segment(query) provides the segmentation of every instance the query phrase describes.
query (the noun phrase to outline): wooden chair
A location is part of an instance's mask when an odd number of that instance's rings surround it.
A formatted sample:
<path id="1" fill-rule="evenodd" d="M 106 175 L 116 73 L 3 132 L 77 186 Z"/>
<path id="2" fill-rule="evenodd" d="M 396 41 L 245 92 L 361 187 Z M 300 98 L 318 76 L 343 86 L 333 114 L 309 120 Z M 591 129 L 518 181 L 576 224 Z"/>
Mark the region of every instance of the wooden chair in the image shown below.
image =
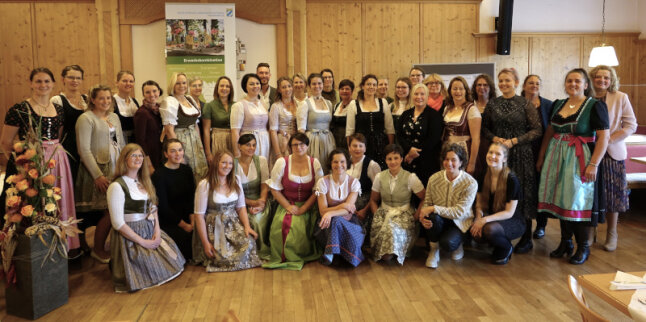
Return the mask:
<path id="1" fill-rule="evenodd" d="M 584 297 L 582 289 L 575 277 L 569 274 L 568 281 L 569 291 L 576 301 L 583 321 L 586 322 L 607 322 L 609 321 L 597 313 L 591 310 L 588 305 Z"/>

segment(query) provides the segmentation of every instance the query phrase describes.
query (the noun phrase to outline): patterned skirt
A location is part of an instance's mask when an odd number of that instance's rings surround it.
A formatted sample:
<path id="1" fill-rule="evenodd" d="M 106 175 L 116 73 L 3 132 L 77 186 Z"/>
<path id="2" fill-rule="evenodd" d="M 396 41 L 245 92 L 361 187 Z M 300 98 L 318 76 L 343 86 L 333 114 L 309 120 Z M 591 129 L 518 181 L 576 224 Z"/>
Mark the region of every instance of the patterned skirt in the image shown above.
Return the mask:
<path id="1" fill-rule="evenodd" d="M 328 157 L 330 152 L 336 148 L 333 134 L 328 130 L 311 129 L 306 132 L 306 135 L 310 141 L 308 149 L 308 154 L 312 157 L 318 159 L 323 169 L 324 173 L 329 173 L 327 162 Z"/>
<path id="2" fill-rule="evenodd" d="M 101 192 L 97 189 L 92 176 L 85 166 L 83 165 L 79 167 L 74 189 L 76 210 L 80 212 L 103 211 L 107 209 L 107 196 L 106 192 Z M 103 174 L 110 182 L 114 173 L 114 165 L 120 153 L 119 147 L 115 144 L 110 144 L 110 162 L 104 164 L 96 163 Z"/>
<path id="3" fill-rule="evenodd" d="M 305 262 L 316 260 L 320 257 L 321 251 L 314 239 L 314 234 L 318 215 L 318 211 L 315 206 L 300 216 L 294 216 L 287 213 L 286 209 L 278 204 L 270 229 L 270 240 L 271 256 L 269 262 L 263 264 L 263 268 L 278 268 L 292 270 L 301 270 Z M 298 202 L 295 204 L 300 207 L 303 203 Z"/>
<path id="4" fill-rule="evenodd" d="M 212 128 L 211 131 L 211 147 L 210 145 L 212 155 L 215 156 L 217 152 L 223 150 L 232 151 L 231 133 L 231 129 L 217 128 Z"/>
<path id="5" fill-rule="evenodd" d="M 252 229 L 258 234 L 258 238 L 256 240 L 256 246 L 257 252 L 259 257 L 264 260 L 268 260 L 271 252 L 269 246 L 269 230 L 271 225 L 272 219 L 271 204 L 272 206 L 271 200 L 267 200 L 265 207 L 262 211 L 255 214 L 251 214 L 248 210 L 249 223 Z"/>
<path id="6" fill-rule="evenodd" d="M 206 174 L 208 166 L 204 150 L 196 125 L 191 125 L 186 128 L 175 128 L 175 132 L 177 139 L 181 141 L 184 145 L 185 154 L 184 155 L 184 163 L 190 166 L 193 171 L 195 182 L 199 182 Z"/>
<path id="7" fill-rule="evenodd" d="M 69 218 L 76 218 L 76 214 L 74 196 L 74 185 L 72 178 L 70 165 L 65 151 L 58 140 L 52 140 L 48 141 L 43 141 L 43 147 L 45 155 L 45 160 L 51 159 L 56 161 L 56 166 L 50 171 L 56 178 L 55 186 L 60 187 L 61 189 L 62 197 L 59 202 L 60 210 L 60 220 L 66 220 Z M 79 236 L 74 237 L 67 237 L 67 243 L 68 249 L 80 248 Z"/>
<path id="8" fill-rule="evenodd" d="M 315 235 L 317 242 L 325 249 L 321 258 L 323 264 L 328 265 L 332 263 L 334 255 L 339 255 L 356 268 L 364 259 L 364 257 L 361 249 L 365 238 L 365 232 L 357 216 L 353 214 L 349 221 L 342 216 L 337 216 L 333 217 L 328 228 L 321 230 L 318 226 L 320 219 L 317 222 Z"/>
<path id="9" fill-rule="evenodd" d="M 148 249 L 128 239 L 113 229 L 111 233 L 111 258 L 110 265 L 116 292 L 130 292 L 163 284 L 177 277 L 184 269 L 185 260 L 175 243 L 165 232 L 161 231 L 161 245 L 155 249 Z M 135 233 L 145 239 L 151 239 L 154 233 L 154 222 L 145 219 L 126 223 Z"/>
<path id="10" fill-rule="evenodd" d="M 418 228 L 415 220 L 413 216 L 416 210 L 408 205 L 401 207 L 391 207 L 382 203 L 373 217 L 370 235 L 370 242 L 375 262 L 385 255 L 389 254 L 393 254 L 397 256 L 397 260 L 402 266 L 407 253 L 411 249 L 418 234 Z"/>
<path id="11" fill-rule="evenodd" d="M 199 233 L 195 229 L 193 236 L 193 251 L 194 261 L 205 266 L 207 272 L 213 272 L 236 271 L 261 266 L 261 261 L 256 252 L 256 242 L 252 236 L 246 237 L 243 226 L 240 221 L 235 208 L 237 202 L 235 201 L 223 204 L 216 204 L 217 209 L 209 209 L 205 219 L 208 240 L 214 246 L 215 252 L 215 258 L 208 258 L 205 253 L 202 243 L 199 237 Z"/>
<path id="12" fill-rule="evenodd" d="M 626 212 L 629 208 L 629 199 L 626 175 L 625 160 L 615 160 L 607 154 L 603 158 L 601 163 L 602 165 L 599 171 L 603 171 L 603 175 L 604 179 L 602 183 L 606 197 L 606 208 L 607 212 Z"/>

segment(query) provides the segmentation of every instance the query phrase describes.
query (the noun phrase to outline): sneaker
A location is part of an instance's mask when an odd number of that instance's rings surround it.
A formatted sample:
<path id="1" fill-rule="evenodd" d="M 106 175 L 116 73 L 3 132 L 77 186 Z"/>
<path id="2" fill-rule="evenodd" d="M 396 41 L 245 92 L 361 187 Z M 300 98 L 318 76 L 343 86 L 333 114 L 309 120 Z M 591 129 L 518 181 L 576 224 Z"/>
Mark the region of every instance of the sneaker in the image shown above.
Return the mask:
<path id="1" fill-rule="evenodd" d="M 431 268 L 437 268 L 439 263 L 440 256 L 440 252 L 438 243 L 429 242 L 429 246 L 430 244 L 430 249 L 429 254 L 426 260 L 425 266 Z"/>
<path id="2" fill-rule="evenodd" d="M 460 246 L 456 250 L 452 252 L 451 257 L 454 260 L 458 260 L 462 259 L 464 255 L 464 251 L 463 246 L 461 243 Z"/>

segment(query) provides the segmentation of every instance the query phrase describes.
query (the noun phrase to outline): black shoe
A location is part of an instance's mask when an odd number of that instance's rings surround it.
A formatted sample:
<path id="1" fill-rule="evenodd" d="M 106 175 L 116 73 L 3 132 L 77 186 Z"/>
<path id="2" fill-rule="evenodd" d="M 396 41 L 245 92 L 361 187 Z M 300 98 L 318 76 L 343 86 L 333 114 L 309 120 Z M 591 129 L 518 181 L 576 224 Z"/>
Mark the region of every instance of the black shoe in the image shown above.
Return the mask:
<path id="1" fill-rule="evenodd" d="M 588 245 L 579 245 L 575 254 L 571 257 L 570 256 L 569 263 L 572 264 L 579 265 L 584 263 L 588 258 L 590 253 L 590 250 Z"/>
<path id="2" fill-rule="evenodd" d="M 564 255 L 571 256 L 574 250 L 574 248 L 572 240 L 561 240 L 560 244 L 559 244 L 558 248 L 551 252 L 550 253 L 550 257 L 556 258 L 560 258 L 564 256 Z"/>
<path id="3" fill-rule="evenodd" d="M 536 239 L 542 239 L 545 235 L 545 228 L 543 227 L 537 227 L 533 234 L 533 238 Z"/>
<path id="4" fill-rule="evenodd" d="M 531 239 L 525 239 L 521 238 L 521 239 L 515 247 L 514 252 L 518 254 L 523 254 L 528 253 L 532 248 L 533 250 L 533 244 Z"/>
<path id="5" fill-rule="evenodd" d="M 492 259 L 492 263 L 496 265 L 503 265 L 507 264 L 511 257 L 514 249 L 512 248 L 514 247 L 510 247 L 509 251 L 508 251 L 507 255 L 502 258 L 497 258 L 499 259 L 494 258 Z"/>

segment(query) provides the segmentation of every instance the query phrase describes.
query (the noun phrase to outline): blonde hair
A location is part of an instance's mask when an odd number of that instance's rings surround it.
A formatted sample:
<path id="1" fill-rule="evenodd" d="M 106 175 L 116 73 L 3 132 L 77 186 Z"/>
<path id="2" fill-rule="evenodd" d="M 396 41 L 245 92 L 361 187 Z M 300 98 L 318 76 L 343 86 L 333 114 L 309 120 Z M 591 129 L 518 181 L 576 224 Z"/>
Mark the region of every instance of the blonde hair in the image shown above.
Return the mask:
<path id="1" fill-rule="evenodd" d="M 224 155 L 229 155 L 233 162 L 234 156 L 230 151 L 226 150 L 221 150 L 216 153 L 204 179 L 206 180 L 209 185 L 209 196 L 213 196 L 212 195 L 215 189 L 220 184 L 218 176 L 218 171 L 219 163 Z M 236 169 L 234 167 L 226 177 L 226 183 L 228 187 L 229 192 L 235 190 L 239 195 L 241 192 L 235 174 Z"/>
<path id="2" fill-rule="evenodd" d="M 595 67 L 589 72 L 589 75 L 592 81 L 594 81 L 594 79 L 599 71 L 604 70 L 609 71 L 610 75 L 610 85 L 607 91 L 612 93 L 616 92 L 619 88 L 619 79 L 614 68 L 611 67 L 606 65 L 599 65 Z"/>
<path id="3" fill-rule="evenodd" d="M 149 159 L 145 158 L 145 153 L 141 146 L 135 143 L 128 143 L 122 150 L 116 164 L 114 176 L 114 181 L 122 176 L 126 175 L 128 172 L 127 161 L 134 152 L 140 151 L 144 157 L 142 165 L 137 173 L 137 180 L 141 183 L 148 194 L 148 197 L 151 203 L 156 205 L 158 202 L 156 192 L 150 177 L 150 163 Z"/>
<path id="4" fill-rule="evenodd" d="M 439 82 L 441 89 L 439 94 L 446 98 L 448 95 L 447 90 L 445 86 L 442 78 L 439 74 L 435 73 L 428 75 L 423 81 L 423 83 L 426 87 L 429 83 L 434 81 Z"/>
<path id="5" fill-rule="evenodd" d="M 484 197 L 480 200 L 479 207 L 485 212 L 491 214 L 501 211 L 505 209 L 507 189 L 507 180 L 511 169 L 504 163 L 502 171 L 501 170 L 498 176 L 496 190 L 494 193 L 493 209 L 489 209 L 489 199 L 491 194 L 492 170 L 488 167 L 485 175 L 481 194 Z M 493 146 L 501 147 L 504 153 L 505 158 L 508 158 L 509 150 L 503 143 L 495 142 L 489 146 L 489 150 Z"/>
<path id="6" fill-rule="evenodd" d="M 410 92 L 410 97 L 412 97 L 413 96 L 415 91 L 417 91 L 417 89 L 422 88 L 427 99 L 428 99 L 429 94 L 429 90 L 425 83 L 423 84 L 419 83 L 415 85 L 414 85 Z M 412 100 L 413 99 L 409 100 L 412 101 Z"/>
<path id="7" fill-rule="evenodd" d="M 96 107 L 93 101 L 97 97 L 99 92 L 106 91 L 110 93 L 110 98 L 112 103 L 110 108 L 107 112 L 112 112 L 114 109 L 114 104 L 117 104 L 116 103 L 112 96 L 111 88 L 105 85 L 98 84 L 94 86 L 88 91 L 88 110 L 92 110 Z"/>
<path id="8" fill-rule="evenodd" d="M 175 95 L 174 88 L 177 82 L 178 77 L 180 76 L 184 76 L 187 80 L 188 82 L 188 78 L 185 73 L 181 72 L 180 73 L 174 72 L 171 76 L 168 84 L 167 91 L 167 92 L 169 96 L 173 96 Z"/>

